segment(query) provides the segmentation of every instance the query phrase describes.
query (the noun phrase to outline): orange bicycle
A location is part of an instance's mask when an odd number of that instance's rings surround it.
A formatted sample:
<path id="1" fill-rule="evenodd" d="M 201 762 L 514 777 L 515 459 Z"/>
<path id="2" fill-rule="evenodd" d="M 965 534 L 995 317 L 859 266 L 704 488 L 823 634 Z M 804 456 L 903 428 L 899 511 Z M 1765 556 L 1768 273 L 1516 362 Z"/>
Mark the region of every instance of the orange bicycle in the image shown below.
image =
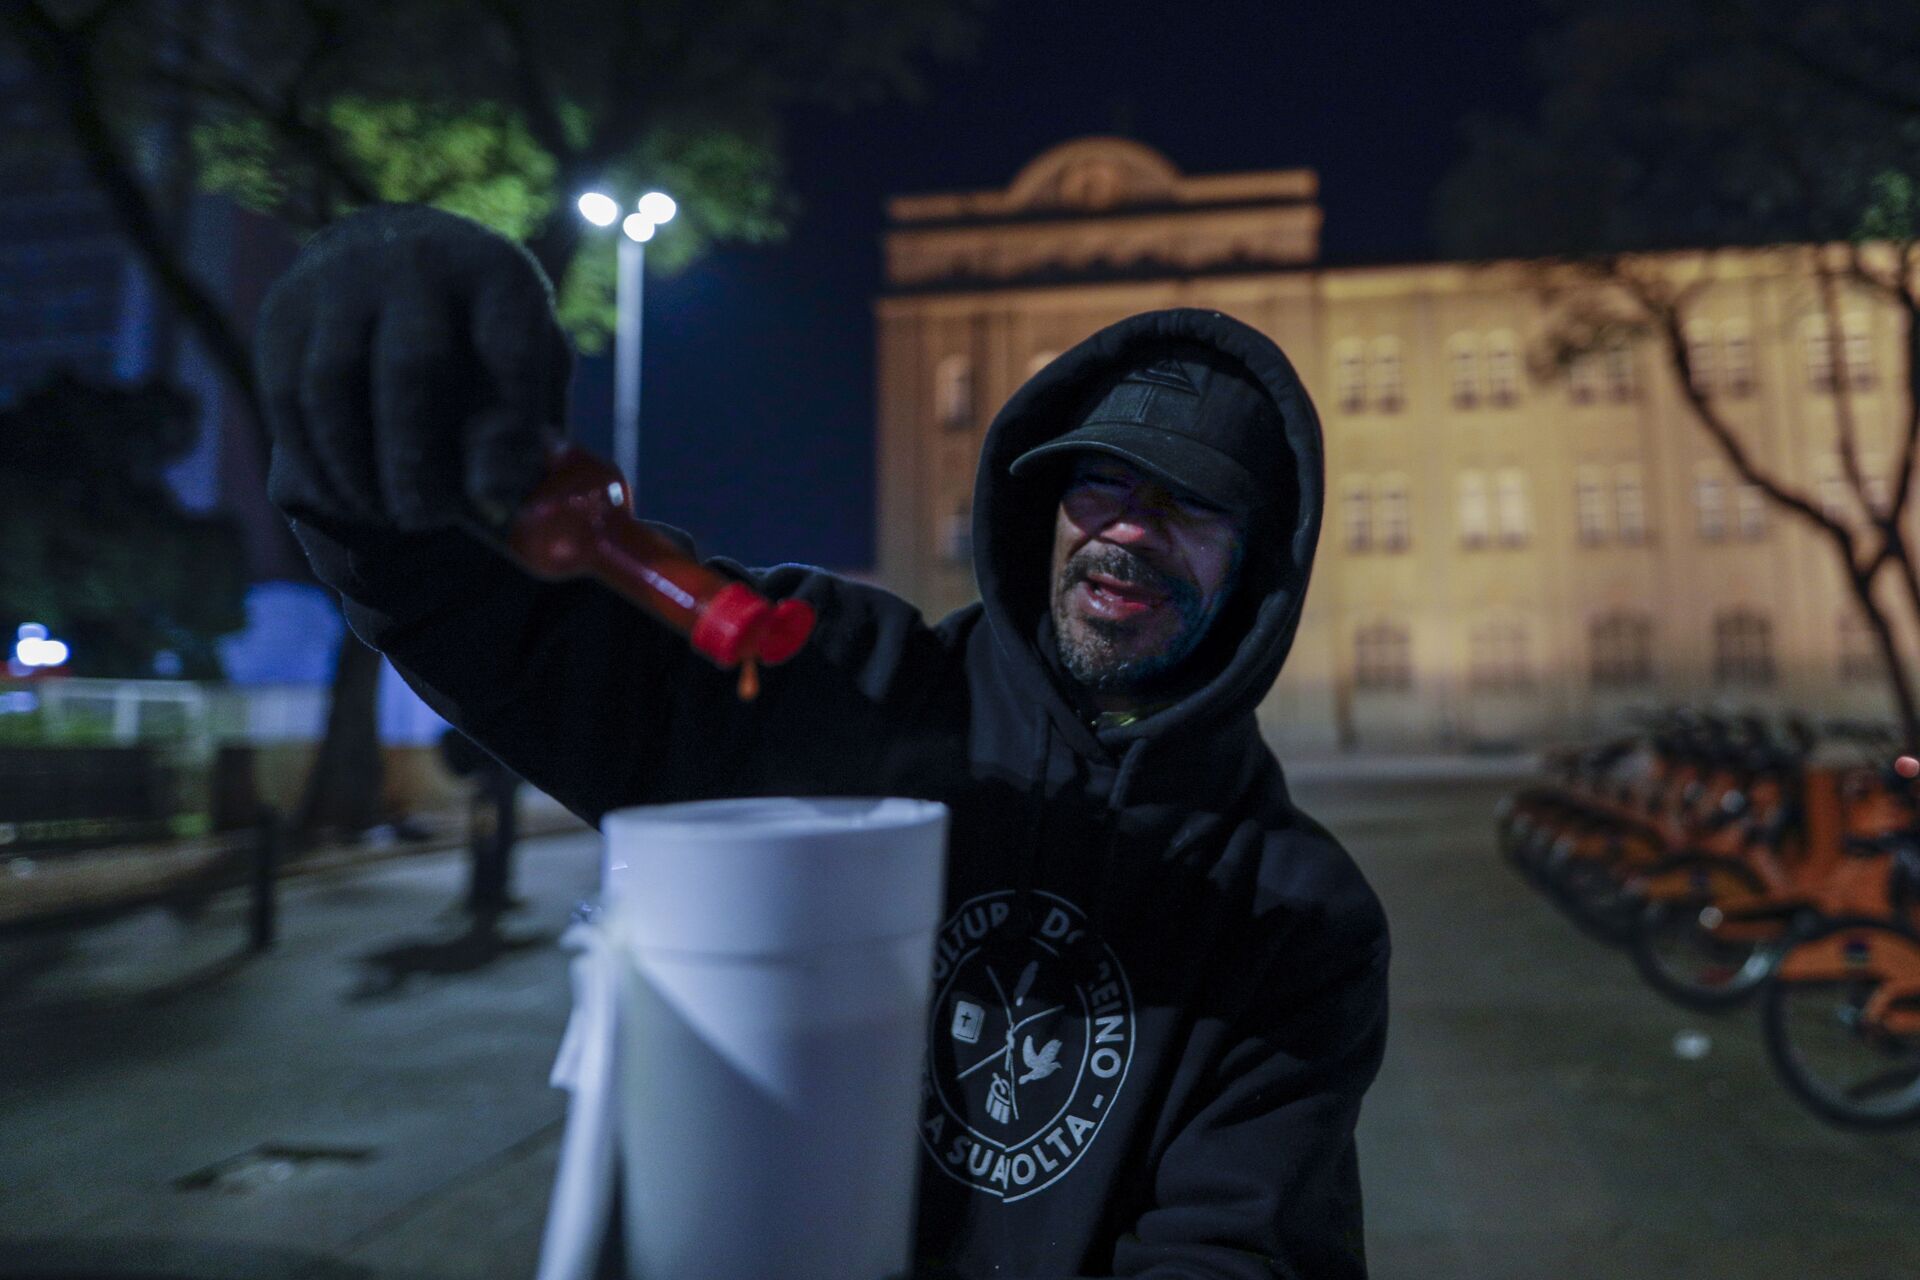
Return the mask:
<path id="1" fill-rule="evenodd" d="M 1890 855 L 1875 841 L 1914 823 L 1913 789 L 1888 766 L 1811 764 L 1802 741 L 1768 743 L 1754 737 L 1752 768 L 1742 788 L 1725 801 L 1744 816 L 1726 839 L 1706 842 L 1649 868 L 1632 887 L 1648 905 L 1631 947 L 1635 963 L 1648 983 L 1683 1006 L 1708 1010 L 1730 1007 L 1748 1000 L 1771 977 L 1784 949 L 1797 935 L 1832 919 L 1887 919 L 1891 914 L 1886 888 Z"/>
<path id="2" fill-rule="evenodd" d="M 1762 1032 L 1771 1063 L 1790 1092 L 1823 1119 L 1849 1128 L 1884 1129 L 1920 1123 L 1920 825 L 1872 839 L 1854 838 L 1848 850 L 1855 860 L 1875 869 L 1861 878 L 1878 881 L 1883 900 L 1869 915 L 1829 917 L 1799 931 L 1782 951 L 1761 999 Z"/>
<path id="3" fill-rule="evenodd" d="M 1789 772 L 1812 735 L 1801 725 L 1789 726 L 1787 747 L 1776 743 L 1752 716 L 1737 724 L 1704 712 L 1682 709 L 1651 720 L 1645 740 L 1562 757 L 1586 764 L 1583 770 L 1566 769 L 1563 783 L 1516 795 L 1511 809 L 1509 858 L 1579 926 L 1604 941 L 1645 951 L 1654 984 L 1686 1001 L 1692 994 L 1691 962 L 1667 965 L 1665 948 L 1646 943 L 1645 931 L 1664 922 L 1664 912 L 1649 912 L 1650 892 L 1662 898 L 1681 896 L 1681 885 L 1705 901 L 1721 890 L 1718 881 L 1732 874 L 1747 888 L 1743 860 L 1745 845 L 1775 839 L 1792 814 L 1781 812 L 1782 774 Z"/>

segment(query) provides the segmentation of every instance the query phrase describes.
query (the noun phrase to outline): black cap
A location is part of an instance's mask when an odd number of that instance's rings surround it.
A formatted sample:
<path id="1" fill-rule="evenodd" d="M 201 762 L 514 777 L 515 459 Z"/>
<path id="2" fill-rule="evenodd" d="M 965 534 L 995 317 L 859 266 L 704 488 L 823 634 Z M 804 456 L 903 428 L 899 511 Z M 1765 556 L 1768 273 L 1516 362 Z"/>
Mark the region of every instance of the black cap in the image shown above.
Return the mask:
<path id="1" fill-rule="evenodd" d="M 1017 457 L 1009 468 L 1014 476 L 1031 475 L 1042 460 L 1077 451 L 1101 452 L 1128 461 L 1157 478 L 1243 519 L 1250 519 L 1271 502 L 1282 481 L 1287 454 L 1281 418 L 1270 396 L 1251 374 L 1214 349 L 1198 348 L 1173 354 L 1162 353 L 1132 364 L 1101 392 L 1075 428 Z"/>

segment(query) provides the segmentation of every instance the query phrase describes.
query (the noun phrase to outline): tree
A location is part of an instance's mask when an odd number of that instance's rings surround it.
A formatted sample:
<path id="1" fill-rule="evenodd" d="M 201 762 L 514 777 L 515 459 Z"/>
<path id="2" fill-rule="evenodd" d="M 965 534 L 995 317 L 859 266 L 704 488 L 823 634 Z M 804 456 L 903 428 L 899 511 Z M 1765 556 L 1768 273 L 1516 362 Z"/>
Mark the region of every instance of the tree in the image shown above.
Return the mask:
<path id="1" fill-rule="evenodd" d="M 84 675 L 139 678 L 172 661 L 182 675 L 207 679 L 221 674 L 214 642 L 244 625 L 244 576 L 239 533 L 229 519 L 184 512 L 165 480 L 162 469 L 194 447 L 192 405 L 185 396 L 165 386 L 100 387 L 58 374 L 0 414 L 0 602 L 0 617 L 41 622 L 72 646 L 71 671 Z"/>
<path id="2" fill-rule="evenodd" d="M 161 181 L 134 160 L 143 139 L 170 134 L 191 142 L 173 157 L 194 186 L 226 195 L 302 236 L 365 204 L 383 199 L 429 203 L 471 216 L 525 243 L 560 288 L 561 317 L 584 348 L 598 347 L 612 327 L 613 245 L 585 238 L 571 201 L 590 185 L 673 189 L 686 212 L 647 263 L 671 271 L 713 241 L 774 239 L 793 213 L 782 170 L 781 112 L 804 101 L 852 105 L 916 91 L 925 58 L 963 52 L 981 0 L 582 0 L 558 6 L 525 0 L 23 0 L 0 9 L 5 31 L 27 55 L 39 88 L 148 269 L 246 408 L 261 458 L 267 447 L 247 335 L 220 303 L 216 290 L 187 271 L 157 195 Z M 350 640 L 342 648 L 324 741 L 302 805 L 301 828 L 371 826 L 378 789 L 376 723 L 377 658 Z"/>
<path id="3" fill-rule="evenodd" d="M 1905 740 L 1920 743 L 1909 651 L 1894 627 L 1891 593 L 1920 626 L 1920 578 L 1908 529 L 1920 411 L 1920 113 L 1920 21 L 1912 6 L 1863 0 L 1793 3 L 1783 0 L 1549 0 L 1558 18 L 1537 51 L 1548 86 L 1537 114 L 1527 122 L 1480 120 L 1470 130 L 1468 153 L 1439 193 L 1438 220 L 1443 245 L 1459 257 L 1533 257 L 1540 289 L 1560 319 L 1540 354 L 1542 368 L 1563 371 L 1600 347 L 1645 338 L 1661 351 L 1692 417 L 1740 479 L 1824 540 L 1875 639 Z M 1837 452 L 1853 510 L 1839 508 L 1765 460 L 1694 366 L 1689 319 L 1734 262 L 1763 259 L 1808 281 L 1812 317 L 1825 319 Z M 1843 303 L 1852 297 L 1892 304 L 1903 323 L 1904 394 L 1897 460 L 1882 489 L 1861 463 L 1861 425 L 1841 343 Z"/>

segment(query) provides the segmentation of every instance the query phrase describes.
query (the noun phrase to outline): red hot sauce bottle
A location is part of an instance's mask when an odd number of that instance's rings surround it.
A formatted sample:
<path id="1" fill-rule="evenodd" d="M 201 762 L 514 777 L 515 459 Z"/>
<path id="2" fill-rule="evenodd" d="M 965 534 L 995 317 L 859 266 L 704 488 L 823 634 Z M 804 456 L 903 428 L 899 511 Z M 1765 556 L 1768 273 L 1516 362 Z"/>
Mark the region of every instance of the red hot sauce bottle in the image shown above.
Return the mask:
<path id="1" fill-rule="evenodd" d="M 564 444 L 555 447 L 547 475 L 523 504 L 507 532 L 507 551 L 528 571 L 549 581 L 591 575 L 686 635 L 692 647 L 722 670 L 740 669 L 740 696 L 746 701 L 758 695 L 758 666 L 785 663 L 805 645 L 816 619 L 811 605 L 796 599 L 770 602 L 747 585 L 706 568 L 632 515 L 629 489 L 615 467 L 576 447 Z"/>

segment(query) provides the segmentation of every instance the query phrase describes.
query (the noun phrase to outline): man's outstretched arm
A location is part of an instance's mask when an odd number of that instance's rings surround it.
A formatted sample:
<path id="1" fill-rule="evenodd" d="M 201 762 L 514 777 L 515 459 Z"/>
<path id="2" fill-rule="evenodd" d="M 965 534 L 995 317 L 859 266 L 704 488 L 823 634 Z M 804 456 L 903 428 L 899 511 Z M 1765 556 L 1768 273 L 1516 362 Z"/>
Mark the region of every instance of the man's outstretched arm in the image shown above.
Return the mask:
<path id="1" fill-rule="evenodd" d="M 740 749 L 832 704 L 846 706 L 837 723 L 850 729 L 894 694 L 904 662 L 927 644 L 925 630 L 904 603 L 821 574 L 784 569 L 755 579 L 770 594 L 806 596 L 822 616 L 810 650 L 774 675 L 749 727 L 729 677 L 690 651 L 685 639 L 594 582 L 539 582 L 469 531 L 500 527 L 542 477 L 564 416 L 571 352 L 553 314 L 551 287 L 522 249 L 473 222 L 425 207 L 371 207 L 317 235 L 266 299 L 257 331 L 260 374 L 274 440 L 269 495 L 290 520 L 320 578 L 342 595 L 353 631 L 384 654 L 431 706 L 521 775 L 591 821 L 616 805 L 744 792 L 787 781 L 767 774 L 769 756 Z M 830 786 L 831 780 L 799 776 L 790 785 Z"/>

